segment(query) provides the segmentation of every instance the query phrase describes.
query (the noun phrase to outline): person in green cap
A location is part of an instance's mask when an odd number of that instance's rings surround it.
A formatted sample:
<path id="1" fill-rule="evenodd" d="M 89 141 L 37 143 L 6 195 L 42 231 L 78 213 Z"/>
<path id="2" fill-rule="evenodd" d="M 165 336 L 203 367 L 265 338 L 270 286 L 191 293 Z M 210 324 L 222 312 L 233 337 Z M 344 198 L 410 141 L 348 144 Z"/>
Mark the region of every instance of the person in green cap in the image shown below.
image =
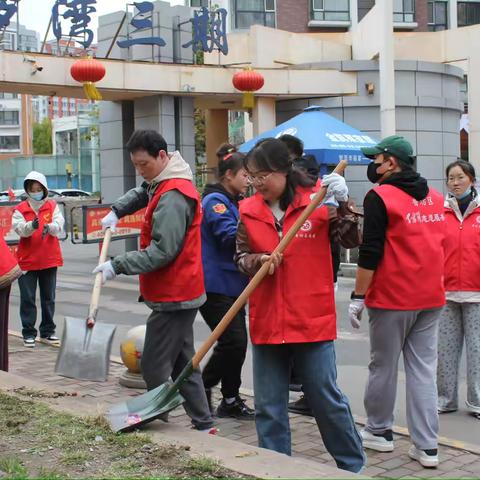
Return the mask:
<path id="1" fill-rule="evenodd" d="M 399 357 L 403 352 L 406 380 L 406 407 L 407 421 L 412 443 L 408 455 L 425 467 L 436 467 L 438 463 L 438 423 L 436 378 L 438 325 L 440 312 L 445 302 L 443 279 L 443 244 L 446 226 L 442 194 L 429 187 L 426 180 L 415 171 L 412 145 L 402 136 L 389 136 L 373 147 L 361 149 L 364 155 L 374 160 L 368 165 L 367 176 L 371 182 L 378 185 L 368 192 L 364 200 L 364 221 L 363 242 L 360 248 L 356 281 L 349 308 L 349 317 L 353 327 L 358 329 L 365 304 L 368 308 L 369 320 L 370 350 L 369 374 L 364 400 L 367 417 L 365 428 L 361 433 L 364 447 L 383 452 L 394 450 L 392 431 Z"/>

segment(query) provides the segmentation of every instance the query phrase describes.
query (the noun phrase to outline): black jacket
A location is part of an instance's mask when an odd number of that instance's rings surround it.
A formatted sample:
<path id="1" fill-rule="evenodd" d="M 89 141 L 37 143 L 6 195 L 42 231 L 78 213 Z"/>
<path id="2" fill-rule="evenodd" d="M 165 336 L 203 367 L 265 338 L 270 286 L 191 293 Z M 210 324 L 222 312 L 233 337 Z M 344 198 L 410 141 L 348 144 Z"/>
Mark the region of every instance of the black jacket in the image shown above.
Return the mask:
<path id="1" fill-rule="evenodd" d="M 383 256 L 386 233 L 388 222 L 387 212 L 384 202 L 378 194 L 371 190 L 366 195 L 364 201 L 364 215 L 363 242 L 360 247 L 359 254 L 358 266 L 370 270 L 376 270 Z M 392 185 L 399 188 L 417 200 L 423 200 L 428 195 L 428 186 L 427 181 L 416 172 L 412 170 L 407 170 L 401 172 L 395 173 L 382 182 L 382 185 Z"/>

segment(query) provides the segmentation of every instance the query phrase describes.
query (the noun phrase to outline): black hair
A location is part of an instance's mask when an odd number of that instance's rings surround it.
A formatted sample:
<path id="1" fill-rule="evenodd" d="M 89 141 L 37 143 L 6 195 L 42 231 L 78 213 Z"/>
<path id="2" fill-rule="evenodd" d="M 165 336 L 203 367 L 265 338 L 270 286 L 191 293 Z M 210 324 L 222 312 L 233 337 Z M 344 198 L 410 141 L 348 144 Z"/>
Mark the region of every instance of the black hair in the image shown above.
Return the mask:
<path id="1" fill-rule="evenodd" d="M 288 149 L 285 143 L 279 139 L 271 138 L 267 138 L 260 141 L 250 150 L 245 158 L 244 165 L 247 171 L 251 171 L 249 167 L 253 164 L 260 171 L 286 173 L 286 187 L 279 200 L 280 207 L 284 212 L 292 202 L 295 196 L 297 187 L 311 187 L 316 183 L 308 177 L 304 171 L 296 167 L 291 161 Z"/>
<path id="2" fill-rule="evenodd" d="M 224 178 L 228 170 L 233 171 L 231 172 L 235 175 L 240 169 L 244 168 L 244 162 L 245 154 L 237 152 L 227 154 L 219 161 L 217 169 L 217 175 L 220 181 Z"/>
<path id="3" fill-rule="evenodd" d="M 320 171 L 320 167 L 313 155 L 303 155 L 302 157 L 298 158 L 293 161 L 295 166 L 305 171 L 308 177 L 316 182 L 318 180 Z"/>
<path id="4" fill-rule="evenodd" d="M 151 156 L 156 158 L 161 150 L 167 152 L 168 150 L 167 144 L 164 138 L 157 132 L 153 130 L 135 130 L 125 146 L 129 153 L 135 153 L 139 151 L 145 151 Z"/>
<path id="5" fill-rule="evenodd" d="M 284 134 L 277 138 L 282 141 L 287 147 L 290 153 L 298 157 L 302 157 L 304 150 L 304 146 L 303 141 L 299 139 L 299 138 L 289 134 Z"/>
<path id="6" fill-rule="evenodd" d="M 466 161 L 461 159 L 457 159 L 457 160 L 449 164 L 446 168 L 446 178 L 448 182 L 448 176 L 451 169 L 455 167 L 460 167 L 465 174 L 469 177 L 473 184 L 474 183 L 476 182 L 476 175 L 475 170 L 472 164 Z"/>

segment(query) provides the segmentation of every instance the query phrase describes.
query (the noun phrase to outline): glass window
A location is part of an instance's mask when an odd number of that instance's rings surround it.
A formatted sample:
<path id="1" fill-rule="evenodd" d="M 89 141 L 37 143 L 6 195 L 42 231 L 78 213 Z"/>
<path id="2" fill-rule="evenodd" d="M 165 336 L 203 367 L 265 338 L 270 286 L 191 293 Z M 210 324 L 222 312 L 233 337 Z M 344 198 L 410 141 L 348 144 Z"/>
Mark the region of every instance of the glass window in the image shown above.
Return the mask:
<path id="1" fill-rule="evenodd" d="M 458 27 L 472 25 L 480 23 L 480 2 L 474 2 L 460 1 L 457 4 Z"/>
<path id="2" fill-rule="evenodd" d="M 311 20 L 330 21 L 350 21 L 349 4 L 349 0 L 312 0 L 311 6 L 312 10 L 311 15 Z"/>
<path id="3" fill-rule="evenodd" d="M 0 149 L 3 150 L 19 150 L 20 148 L 20 137 L 18 136 L 0 136 Z"/>
<path id="4" fill-rule="evenodd" d="M 19 112 L 17 111 L 0 111 L 0 125 L 19 125 Z"/>
<path id="5" fill-rule="evenodd" d="M 193 7 L 208 7 L 208 0 L 191 0 L 190 2 L 190 6 Z"/>
<path id="6" fill-rule="evenodd" d="M 394 22 L 402 23 L 403 22 L 407 23 L 411 23 L 415 21 L 415 13 L 414 0 L 394 0 Z"/>
<path id="7" fill-rule="evenodd" d="M 234 28 L 243 29 L 248 29 L 253 25 L 258 24 L 271 27 L 275 27 L 275 0 L 233 0 L 234 14 L 234 21 L 233 19 Z"/>
<path id="8" fill-rule="evenodd" d="M 428 0 L 428 27 L 430 31 L 437 31 L 444 30 L 448 28 L 448 0 Z"/>

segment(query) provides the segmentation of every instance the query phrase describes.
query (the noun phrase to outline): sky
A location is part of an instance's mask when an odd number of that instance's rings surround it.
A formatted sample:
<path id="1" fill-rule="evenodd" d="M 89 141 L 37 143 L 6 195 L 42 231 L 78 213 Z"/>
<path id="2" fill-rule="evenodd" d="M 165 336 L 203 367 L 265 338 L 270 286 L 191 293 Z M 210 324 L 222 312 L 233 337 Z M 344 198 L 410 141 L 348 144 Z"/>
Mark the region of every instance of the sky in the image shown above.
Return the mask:
<path id="1" fill-rule="evenodd" d="M 51 10 L 56 0 L 20 0 L 19 4 L 20 24 L 24 25 L 28 28 L 36 30 L 40 35 L 41 41 L 45 34 L 51 14 Z M 96 34 L 97 22 L 97 16 L 120 10 L 125 11 L 126 3 L 133 3 L 132 0 L 127 1 L 123 0 L 98 0 L 95 6 L 97 13 L 92 15 L 92 20 L 91 25 L 92 29 Z M 183 0 L 170 0 L 171 5 L 183 4 Z M 54 38 L 50 30 L 50 32 L 49 38 Z M 15 17 L 11 20 L 15 21 Z"/>

